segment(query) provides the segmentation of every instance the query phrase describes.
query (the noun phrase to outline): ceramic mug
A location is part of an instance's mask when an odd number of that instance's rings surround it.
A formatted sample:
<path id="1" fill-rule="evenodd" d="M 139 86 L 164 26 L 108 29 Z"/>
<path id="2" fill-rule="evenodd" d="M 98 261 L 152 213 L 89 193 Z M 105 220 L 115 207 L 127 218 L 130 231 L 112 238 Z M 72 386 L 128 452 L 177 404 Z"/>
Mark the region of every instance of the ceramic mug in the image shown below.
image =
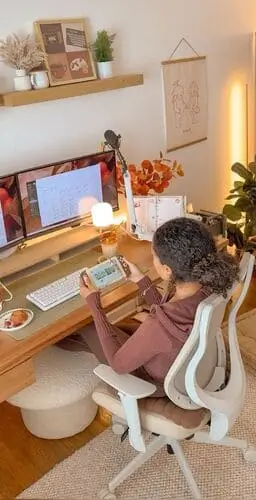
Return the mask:
<path id="1" fill-rule="evenodd" d="M 48 76 L 46 71 L 34 71 L 36 72 L 32 72 L 30 76 L 33 89 L 40 89 L 49 87 L 49 81 Z"/>

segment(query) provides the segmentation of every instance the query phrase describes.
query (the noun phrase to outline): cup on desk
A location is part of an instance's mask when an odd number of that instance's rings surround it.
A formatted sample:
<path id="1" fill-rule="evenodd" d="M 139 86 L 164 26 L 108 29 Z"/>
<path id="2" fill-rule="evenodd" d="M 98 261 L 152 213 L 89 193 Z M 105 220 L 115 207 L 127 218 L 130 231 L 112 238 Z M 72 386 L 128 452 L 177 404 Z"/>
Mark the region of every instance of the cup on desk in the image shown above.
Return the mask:
<path id="1" fill-rule="evenodd" d="M 117 235 L 115 231 L 114 230 L 110 230 L 108 231 L 104 231 L 100 236 L 100 241 L 103 255 L 107 258 L 111 258 L 117 254 L 118 244 Z"/>

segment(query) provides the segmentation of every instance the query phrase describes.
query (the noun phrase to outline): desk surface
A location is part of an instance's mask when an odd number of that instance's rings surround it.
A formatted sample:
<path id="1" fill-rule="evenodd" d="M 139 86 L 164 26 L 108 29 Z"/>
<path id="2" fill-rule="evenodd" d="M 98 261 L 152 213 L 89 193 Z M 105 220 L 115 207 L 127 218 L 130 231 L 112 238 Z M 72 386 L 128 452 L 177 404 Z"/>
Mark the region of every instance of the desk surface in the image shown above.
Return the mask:
<path id="1" fill-rule="evenodd" d="M 28 307 L 34 311 L 34 319 L 27 328 L 30 335 L 23 340 L 18 341 L 0 331 L 0 375 L 31 358 L 45 347 L 56 342 L 89 323 L 92 319 L 88 308 L 80 295 L 46 312 L 43 312 L 28 302 L 25 297 L 27 293 L 85 266 L 91 266 L 95 264 L 100 254 L 98 246 L 66 259 L 43 270 L 17 280 L 8 285 L 14 297 L 13 301 L 4 304 L 3 312 L 16 307 Z M 128 237 L 120 241 L 119 253 L 125 255 L 127 259 L 135 263 L 155 282 L 158 278 L 157 274 L 153 266 L 151 248 L 151 244 L 144 241 L 137 241 Z M 127 281 L 102 297 L 102 304 L 106 311 L 112 310 L 137 295 L 137 286 Z M 226 247 L 227 241 L 222 239 L 216 243 L 219 249 Z"/>
<path id="2" fill-rule="evenodd" d="M 27 293 L 85 266 L 91 266 L 97 263 L 100 252 L 99 246 L 72 257 L 41 271 L 15 281 L 8 286 L 14 297 L 13 301 L 4 304 L 3 312 L 16 307 L 27 307 L 34 311 L 34 319 L 27 328 L 29 335 L 26 339 L 17 341 L 3 332 L 0 332 L 0 350 L 1 354 L 0 369 L 0 374 L 30 358 L 45 347 L 74 332 L 91 321 L 90 312 L 80 295 L 46 312 L 40 310 L 27 301 L 25 297 Z M 139 242 L 129 238 L 125 238 L 120 243 L 119 252 L 135 263 L 154 280 L 158 278 L 152 266 L 152 259 L 150 246 L 149 242 Z M 137 289 L 136 285 L 126 282 L 103 296 L 102 301 L 104 307 L 107 311 L 113 309 L 136 295 Z"/>

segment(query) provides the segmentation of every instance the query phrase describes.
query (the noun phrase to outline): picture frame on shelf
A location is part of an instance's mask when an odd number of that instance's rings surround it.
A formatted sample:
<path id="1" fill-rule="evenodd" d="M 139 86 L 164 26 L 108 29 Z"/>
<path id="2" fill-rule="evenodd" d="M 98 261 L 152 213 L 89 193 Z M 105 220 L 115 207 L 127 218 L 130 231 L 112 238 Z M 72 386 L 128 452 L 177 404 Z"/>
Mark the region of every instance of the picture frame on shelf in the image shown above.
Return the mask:
<path id="1" fill-rule="evenodd" d="M 42 20 L 37 20 L 34 24 L 35 35 L 45 54 L 46 58 L 46 66 L 51 86 L 55 86 L 68 84 L 87 81 L 96 80 L 97 76 L 96 68 L 92 53 L 89 46 L 86 29 L 85 18 L 68 18 L 66 19 Z"/>

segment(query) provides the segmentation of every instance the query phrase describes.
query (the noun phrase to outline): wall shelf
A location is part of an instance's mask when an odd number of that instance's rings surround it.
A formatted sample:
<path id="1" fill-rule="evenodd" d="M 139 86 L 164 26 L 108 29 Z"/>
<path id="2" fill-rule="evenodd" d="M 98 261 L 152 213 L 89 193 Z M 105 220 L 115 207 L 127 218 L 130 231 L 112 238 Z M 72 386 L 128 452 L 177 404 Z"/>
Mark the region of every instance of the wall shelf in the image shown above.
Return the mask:
<path id="1" fill-rule="evenodd" d="M 114 90 L 129 87 L 141 85 L 144 83 L 143 74 L 128 74 L 113 77 L 101 80 L 97 80 L 86 82 L 82 82 L 58 86 L 50 87 L 45 89 L 25 91 L 17 91 L 0 94 L 0 106 L 13 107 L 26 105 L 55 100 L 68 98 L 90 94 Z"/>

